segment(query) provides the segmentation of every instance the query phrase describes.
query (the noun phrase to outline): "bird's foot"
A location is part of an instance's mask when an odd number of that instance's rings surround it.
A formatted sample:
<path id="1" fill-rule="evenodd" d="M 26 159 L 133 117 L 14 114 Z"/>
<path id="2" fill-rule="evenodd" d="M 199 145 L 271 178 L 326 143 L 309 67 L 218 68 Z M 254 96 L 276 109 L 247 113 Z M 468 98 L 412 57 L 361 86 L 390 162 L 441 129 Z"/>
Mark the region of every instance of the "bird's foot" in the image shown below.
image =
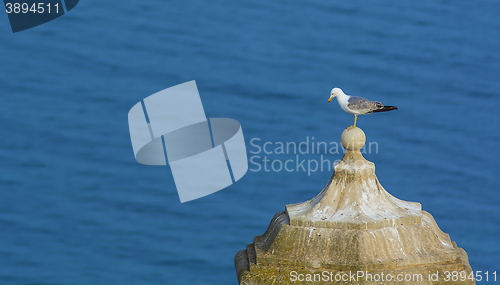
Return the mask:
<path id="1" fill-rule="evenodd" d="M 347 130 L 351 130 L 357 127 L 356 126 L 352 125 L 348 127 L 347 126 Z"/>

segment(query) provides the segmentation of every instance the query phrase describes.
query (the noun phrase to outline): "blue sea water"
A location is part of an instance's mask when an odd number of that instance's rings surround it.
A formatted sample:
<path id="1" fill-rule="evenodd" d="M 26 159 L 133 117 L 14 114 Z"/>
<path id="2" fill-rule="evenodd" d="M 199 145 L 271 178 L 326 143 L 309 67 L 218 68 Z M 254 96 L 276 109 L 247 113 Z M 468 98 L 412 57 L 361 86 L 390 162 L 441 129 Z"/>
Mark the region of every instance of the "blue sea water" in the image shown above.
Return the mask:
<path id="1" fill-rule="evenodd" d="M 289 204 L 304 201 L 316 195 L 328 181 L 332 171 L 256 171 L 255 163 L 241 180 L 221 192 L 181 205 L 169 167 L 144 166 L 135 161 L 128 131 L 127 113 L 134 104 L 157 91 L 195 79 L 208 117 L 234 118 L 241 123 L 250 157 L 261 156 L 253 161 L 296 159 L 296 154 L 254 154 L 258 149 L 249 142 L 262 146 L 266 142 L 338 142 L 343 129 L 353 123 L 353 116 L 326 102 L 333 87 L 341 87 L 348 94 L 366 97 L 399 107 L 398 111 L 359 117 L 358 125 L 379 148 L 364 156 L 376 164 L 378 178 L 387 191 L 400 199 L 419 202 L 436 220 L 441 229 L 466 250 L 473 271 L 500 272 L 500 199 L 498 182 L 500 127 L 500 3 L 496 1 L 293 1 L 106 1 L 82 0 L 72 11 L 54 21 L 13 35 L 6 13 L 0 17 L 0 284 L 237 284 L 233 258 L 255 236 L 264 233 L 273 215 Z M 342 153 L 323 155 L 332 161 L 342 158 Z M 319 154 L 308 154 L 300 159 L 319 159 Z"/>

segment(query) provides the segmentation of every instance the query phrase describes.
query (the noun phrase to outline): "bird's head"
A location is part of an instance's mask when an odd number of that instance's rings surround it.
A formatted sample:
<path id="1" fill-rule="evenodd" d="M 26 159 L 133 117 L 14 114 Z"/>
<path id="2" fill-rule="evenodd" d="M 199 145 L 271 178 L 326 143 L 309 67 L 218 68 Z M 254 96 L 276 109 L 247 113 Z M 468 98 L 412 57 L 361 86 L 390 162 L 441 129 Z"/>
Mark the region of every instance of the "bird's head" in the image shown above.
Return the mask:
<path id="1" fill-rule="evenodd" d="M 331 94 L 328 100 L 329 103 L 334 97 L 335 97 L 343 93 L 343 91 L 339 88 L 333 88 L 331 92 Z"/>

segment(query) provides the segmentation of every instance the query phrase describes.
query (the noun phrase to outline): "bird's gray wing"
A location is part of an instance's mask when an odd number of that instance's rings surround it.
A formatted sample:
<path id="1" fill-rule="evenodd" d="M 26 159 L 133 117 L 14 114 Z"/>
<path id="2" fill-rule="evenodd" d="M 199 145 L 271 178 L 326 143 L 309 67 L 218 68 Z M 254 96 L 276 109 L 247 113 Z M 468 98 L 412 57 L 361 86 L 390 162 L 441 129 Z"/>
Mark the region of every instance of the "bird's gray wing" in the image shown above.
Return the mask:
<path id="1" fill-rule="evenodd" d="M 348 108 L 360 112 L 364 114 L 367 114 L 372 112 L 375 110 L 383 108 L 383 104 L 381 103 L 376 101 L 372 101 L 361 97 L 351 96 L 348 100 Z"/>

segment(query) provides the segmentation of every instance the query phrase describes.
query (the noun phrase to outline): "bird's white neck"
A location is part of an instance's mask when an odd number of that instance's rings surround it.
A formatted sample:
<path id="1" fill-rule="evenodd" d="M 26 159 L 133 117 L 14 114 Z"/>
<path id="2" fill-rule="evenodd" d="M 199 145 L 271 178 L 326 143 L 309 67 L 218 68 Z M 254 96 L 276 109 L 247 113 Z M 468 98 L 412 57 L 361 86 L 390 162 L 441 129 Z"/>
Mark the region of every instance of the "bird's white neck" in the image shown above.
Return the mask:
<path id="1" fill-rule="evenodd" d="M 342 105 L 342 103 L 347 103 L 347 102 L 349 98 L 349 96 L 342 92 L 339 92 L 339 94 L 336 94 L 337 101 Z"/>
<path id="2" fill-rule="evenodd" d="M 337 92 L 340 94 L 336 94 L 336 97 L 340 107 L 346 112 L 351 113 L 347 106 L 348 104 L 348 100 L 350 96 L 349 96 L 342 92 Z"/>

